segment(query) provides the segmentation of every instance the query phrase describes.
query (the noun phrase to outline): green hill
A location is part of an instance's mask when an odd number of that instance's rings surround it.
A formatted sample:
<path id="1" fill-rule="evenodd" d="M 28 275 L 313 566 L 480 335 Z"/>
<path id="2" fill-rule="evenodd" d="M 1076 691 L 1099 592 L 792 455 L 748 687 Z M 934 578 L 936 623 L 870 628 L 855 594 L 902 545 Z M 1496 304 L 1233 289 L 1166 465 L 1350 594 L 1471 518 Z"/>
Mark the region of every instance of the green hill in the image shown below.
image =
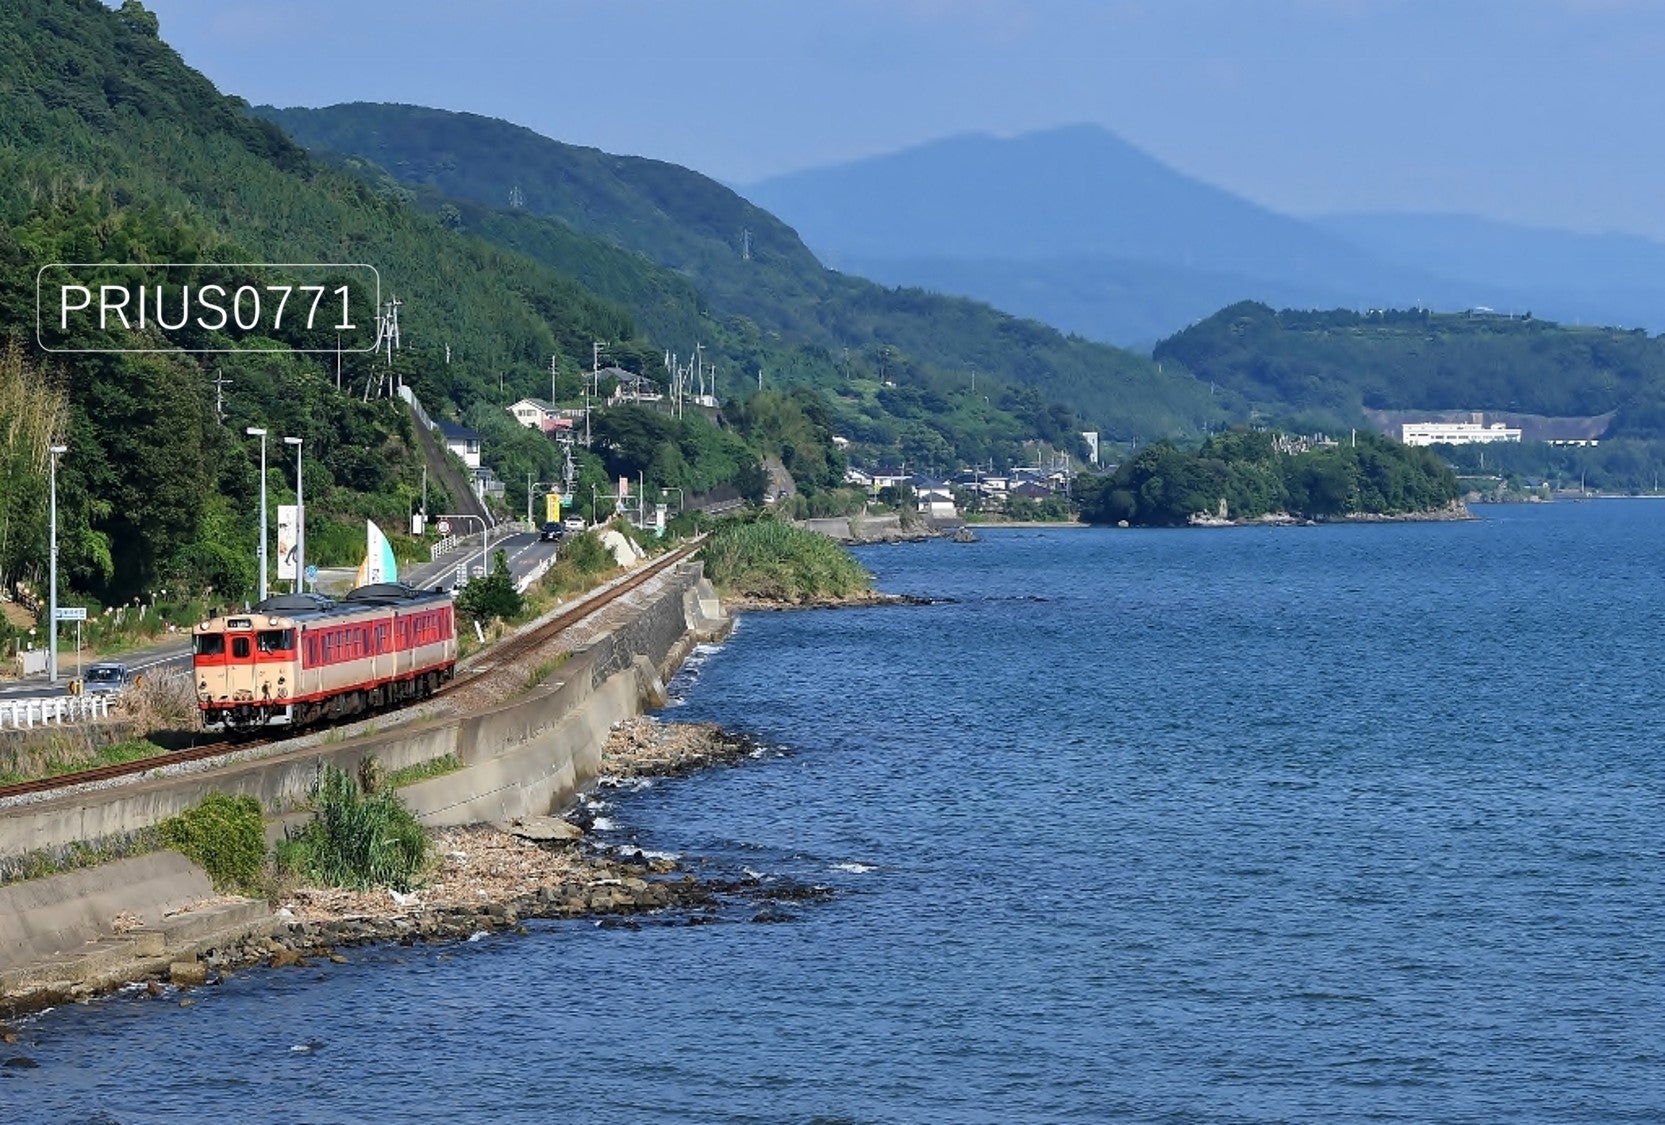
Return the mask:
<path id="1" fill-rule="evenodd" d="M 1262 410 L 1322 415 L 1338 426 L 1363 423 L 1366 411 L 1473 411 L 1558 417 L 1614 416 L 1607 437 L 1665 438 L 1665 339 L 1650 338 L 1644 331 L 1566 326 L 1530 317 L 1510 317 L 1485 312 L 1442 314 L 1424 310 L 1330 311 L 1276 311 L 1254 302 L 1230 306 L 1156 346 L 1155 358 L 1184 365 L 1200 379 L 1229 389 Z"/>
<path id="2" fill-rule="evenodd" d="M 790 228 L 720 184 L 679 166 L 560 143 L 500 120 L 413 106 L 358 103 L 319 109 L 257 109 L 310 148 L 352 154 L 379 166 L 403 183 L 453 201 L 465 199 L 499 212 L 515 194 L 526 213 L 554 218 L 573 231 L 596 236 L 669 268 L 692 285 L 734 335 L 731 362 L 749 376 L 760 366 L 788 382 L 811 379 L 835 395 L 854 377 L 910 385 L 942 401 L 969 390 L 976 371 L 993 406 L 1001 405 L 986 380 L 1033 389 L 1039 399 L 1021 392 L 1006 405 L 1027 426 L 1048 437 L 1081 428 L 1098 428 L 1112 439 L 1198 432 L 1222 417 L 1219 401 L 1182 373 L 1165 372 L 1143 356 L 1062 334 L 1040 323 L 1010 317 L 977 302 L 909 289 L 889 289 L 824 268 Z M 471 219 L 485 236 L 567 269 L 598 291 L 621 297 L 590 260 L 563 255 L 559 239 L 477 213 Z M 764 348 L 785 347 L 794 358 L 785 372 L 768 370 Z M 1080 417 L 1079 423 L 1051 424 L 1048 402 L 1058 402 Z M 843 410 L 848 418 L 873 405 L 870 387 Z"/>
<path id="3" fill-rule="evenodd" d="M 628 312 L 552 269 L 464 234 L 347 174 L 318 164 L 273 126 L 247 114 L 244 102 L 221 95 L 158 38 L 155 18 L 134 2 L 113 12 L 95 0 L 17 0 L 0 8 L 0 335 L 29 342 L 35 330 L 35 271 L 53 261 L 229 262 L 366 261 L 379 266 L 387 291 L 399 295 L 406 348 L 393 359 L 396 377 L 415 384 L 435 412 L 457 414 L 519 394 L 548 393 L 550 357 L 571 389 L 595 339 L 612 340 L 619 355 L 646 360 L 659 354 Z M 304 438 L 311 545 L 319 562 L 347 561 L 367 516 L 402 526 L 421 478 L 407 420 L 397 401 L 365 396 L 375 363 L 366 355 L 343 357 L 338 391 L 334 358 L 281 354 L 36 355 L 31 347 L 14 354 L 15 385 L 68 398 L 59 483 L 62 564 L 69 585 L 107 604 L 168 585 L 239 593 L 251 585 L 258 444 L 242 433 L 249 424 Z M 45 553 L 45 513 L 34 502 L 13 512 L 0 503 L 0 585 L 42 573 Z M 22 496 L 44 467 L 46 437 L 0 426 L 0 498 Z M 552 442 L 518 430 L 501 442 L 502 465 L 552 479 L 558 467 Z M 268 454 L 274 504 L 292 487 L 282 444 Z M 229 380 L 223 420 L 215 413 L 215 373 Z M 92 345 L 97 339 L 50 338 L 50 345 Z M 304 342 L 287 330 L 273 335 L 278 346 Z M 181 340 L 155 335 L 161 348 Z"/>

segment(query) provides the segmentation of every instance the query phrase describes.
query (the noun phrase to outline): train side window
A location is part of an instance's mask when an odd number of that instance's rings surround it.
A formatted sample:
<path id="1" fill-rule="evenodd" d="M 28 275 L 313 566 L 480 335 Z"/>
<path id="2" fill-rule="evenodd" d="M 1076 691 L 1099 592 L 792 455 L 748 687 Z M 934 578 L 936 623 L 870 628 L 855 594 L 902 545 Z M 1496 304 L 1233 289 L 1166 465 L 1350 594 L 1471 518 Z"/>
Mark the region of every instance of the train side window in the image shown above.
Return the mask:
<path id="1" fill-rule="evenodd" d="M 233 637 L 232 644 L 232 653 L 234 658 L 241 659 L 249 658 L 250 652 L 250 639 L 246 636 Z"/>
<path id="2" fill-rule="evenodd" d="M 200 656 L 212 656 L 223 655 L 225 648 L 225 638 L 223 634 L 214 633 L 196 634 L 193 646 L 194 654 Z"/>

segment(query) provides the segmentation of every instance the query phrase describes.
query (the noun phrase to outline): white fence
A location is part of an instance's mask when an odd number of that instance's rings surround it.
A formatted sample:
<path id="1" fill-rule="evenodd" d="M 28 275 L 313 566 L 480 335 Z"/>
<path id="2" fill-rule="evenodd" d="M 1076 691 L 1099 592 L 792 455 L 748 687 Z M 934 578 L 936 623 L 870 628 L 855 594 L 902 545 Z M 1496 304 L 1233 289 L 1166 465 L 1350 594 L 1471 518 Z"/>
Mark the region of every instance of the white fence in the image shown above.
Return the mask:
<path id="1" fill-rule="evenodd" d="M 434 561 L 443 555 L 455 549 L 460 538 L 454 534 L 446 536 L 430 546 L 430 560 Z"/>
<path id="2" fill-rule="evenodd" d="M 0 729 L 13 728 L 21 729 L 108 718 L 112 699 L 108 694 L 96 695 L 47 697 L 16 699 L 0 699 Z"/>

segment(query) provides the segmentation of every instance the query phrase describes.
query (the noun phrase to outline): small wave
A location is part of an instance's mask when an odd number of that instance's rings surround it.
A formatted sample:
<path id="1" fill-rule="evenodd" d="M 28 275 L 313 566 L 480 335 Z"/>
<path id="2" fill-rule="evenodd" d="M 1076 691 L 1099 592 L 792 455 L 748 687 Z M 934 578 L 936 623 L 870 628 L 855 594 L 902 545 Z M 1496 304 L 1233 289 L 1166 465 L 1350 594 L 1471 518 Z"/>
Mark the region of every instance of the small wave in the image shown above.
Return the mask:
<path id="1" fill-rule="evenodd" d="M 648 777 L 622 777 L 607 775 L 597 779 L 598 785 L 611 789 L 623 790 L 629 792 L 637 792 L 652 788 L 655 779 Z M 592 808 L 600 806 L 586 802 Z"/>
<path id="2" fill-rule="evenodd" d="M 877 865 L 854 862 L 839 862 L 831 865 L 831 869 L 850 873 L 863 874 L 877 870 Z"/>
<path id="3" fill-rule="evenodd" d="M 616 826 L 613 821 L 608 818 L 599 816 L 593 819 L 591 826 L 592 830 L 602 832 L 614 830 Z"/>
<path id="4" fill-rule="evenodd" d="M 472 933 L 465 941 L 469 943 L 477 942 L 485 939 L 488 935 L 488 931 L 480 930 Z"/>

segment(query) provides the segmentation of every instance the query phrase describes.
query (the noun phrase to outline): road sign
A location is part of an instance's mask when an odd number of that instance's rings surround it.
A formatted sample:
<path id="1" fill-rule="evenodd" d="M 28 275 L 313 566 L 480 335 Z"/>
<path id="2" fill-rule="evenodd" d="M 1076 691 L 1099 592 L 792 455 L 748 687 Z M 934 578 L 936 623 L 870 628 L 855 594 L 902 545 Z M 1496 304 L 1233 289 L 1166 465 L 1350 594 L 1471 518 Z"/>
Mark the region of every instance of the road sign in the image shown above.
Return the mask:
<path id="1" fill-rule="evenodd" d="M 305 581 L 309 584 L 316 583 L 319 573 L 319 567 L 315 564 L 308 564 L 305 568 L 304 575 Z"/>
<path id="2" fill-rule="evenodd" d="M 449 521 L 443 519 L 438 521 L 437 526 L 438 531 L 442 536 L 450 534 L 451 527 Z"/>
<path id="3" fill-rule="evenodd" d="M 58 607 L 56 611 L 56 620 L 63 621 L 85 621 L 87 617 L 87 611 L 85 607 Z"/>

